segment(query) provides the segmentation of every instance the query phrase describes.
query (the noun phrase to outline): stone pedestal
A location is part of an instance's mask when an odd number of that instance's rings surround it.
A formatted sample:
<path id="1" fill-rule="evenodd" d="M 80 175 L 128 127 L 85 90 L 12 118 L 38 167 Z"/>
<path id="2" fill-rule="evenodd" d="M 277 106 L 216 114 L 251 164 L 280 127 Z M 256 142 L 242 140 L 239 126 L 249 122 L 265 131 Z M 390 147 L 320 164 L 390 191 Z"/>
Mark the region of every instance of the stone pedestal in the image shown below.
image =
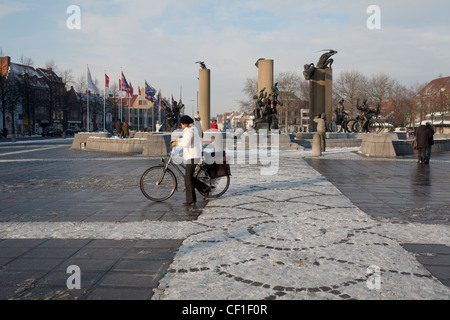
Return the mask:
<path id="1" fill-rule="evenodd" d="M 199 72 L 199 113 L 201 118 L 201 122 L 203 131 L 205 131 L 211 128 L 210 115 L 210 69 L 200 69 Z"/>
<path id="2" fill-rule="evenodd" d="M 361 153 L 369 157 L 390 158 L 395 158 L 397 155 L 393 145 L 393 140 L 398 140 L 397 134 L 366 134 L 363 139 L 360 149 L 360 153 Z"/>
<path id="3" fill-rule="evenodd" d="M 259 60 L 256 65 L 258 69 L 258 95 L 261 90 L 265 88 L 265 92 L 269 93 L 268 94 L 272 93 L 272 89 L 274 82 L 274 61 L 271 59 L 262 59 L 264 60 Z"/>
<path id="4" fill-rule="evenodd" d="M 320 156 L 322 155 L 321 150 L 321 145 L 320 138 L 319 134 L 315 134 L 313 137 L 312 148 L 312 156 Z"/>
<path id="5" fill-rule="evenodd" d="M 325 113 L 327 118 L 327 124 L 332 118 L 332 68 L 320 69 L 316 68 L 313 76 L 310 81 L 311 88 L 311 92 L 310 115 L 311 120 L 316 116 Z M 310 132 L 316 132 L 316 123 L 310 120 Z"/>

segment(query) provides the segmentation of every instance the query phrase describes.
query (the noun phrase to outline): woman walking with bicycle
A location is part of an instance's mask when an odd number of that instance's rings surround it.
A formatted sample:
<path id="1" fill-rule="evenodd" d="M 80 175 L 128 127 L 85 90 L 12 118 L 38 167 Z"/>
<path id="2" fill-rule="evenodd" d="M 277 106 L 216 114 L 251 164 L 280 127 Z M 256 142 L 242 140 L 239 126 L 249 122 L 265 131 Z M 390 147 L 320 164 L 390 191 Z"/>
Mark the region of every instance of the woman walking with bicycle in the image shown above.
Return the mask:
<path id="1" fill-rule="evenodd" d="M 206 199 L 211 191 L 211 188 L 204 183 L 194 177 L 196 165 L 200 163 L 202 156 L 203 145 L 196 127 L 193 125 L 194 121 L 191 117 L 186 115 L 180 118 L 180 122 L 183 129 L 183 134 L 182 138 L 171 142 L 172 148 L 178 146 L 183 148 L 183 159 L 186 166 L 185 178 L 186 198 L 186 202 L 182 204 L 185 206 L 189 206 L 196 203 L 196 196 L 195 189 L 204 194 Z"/>

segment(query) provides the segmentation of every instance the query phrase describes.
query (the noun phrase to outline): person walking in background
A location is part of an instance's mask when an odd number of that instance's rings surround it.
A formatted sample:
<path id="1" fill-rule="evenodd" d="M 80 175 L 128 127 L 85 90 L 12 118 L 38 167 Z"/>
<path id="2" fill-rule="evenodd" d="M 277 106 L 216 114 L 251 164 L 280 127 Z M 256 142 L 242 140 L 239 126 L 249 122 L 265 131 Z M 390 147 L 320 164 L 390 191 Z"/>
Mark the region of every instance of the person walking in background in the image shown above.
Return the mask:
<path id="1" fill-rule="evenodd" d="M 126 120 L 123 124 L 122 129 L 122 137 L 127 138 L 129 135 L 129 126 L 127 121 Z"/>
<path id="2" fill-rule="evenodd" d="M 114 124 L 116 134 L 118 135 L 116 136 L 121 136 L 122 132 L 122 124 L 120 119 L 117 119 Z"/>
<path id="3" fill-rule="evenodd" d="M 213 124 L 212 122 L 211 128 L 213 132 L 217 132 L 218 131 L 218 127 L 217 120 L 215 119 L 213 119 Z"/>
<path id="4" fill-rule="evenodd" d="M 194 119 L 194 125 L 197 129 L 198 133 L 200 137 L 203 137 L 203 133 L 201 121 L 200 115 L 197 114 Z"/>
<path id="5" fill-rule="evenodd" d="M 325 142 L 326 134 L 326 124 L 325 126 L 326 115 L 327 114 L 323 113 L 319 116 L 316 116 L 313 121 L 317 123 L 317 133 L 318 133 L 320 137 L 321 147 L 321 152 L 325 152 L 326 148 L 326 140 Z"/>
<path id="6" fill-rule="evenodd" d="M 418 165 L 424 165 L 428 147 L 429 147 L 429 140 L 430 136 L 432 136 L 430 129 L 426 126 L 422 124 L 418 127 L 416 132 L 416 136 L 418 155 Z"/>
<path id="7" fill-rule="evenodd" d="M 429 163 L 431 156 L 432 147 L 434 144 L 434 136 L 435 132 L 431 126 L 431 123 L 427 121 L 426 126 L 430 131 L 429 134 L 429 144 L 427 149 L 427 153 L 425 159 L 425 164 L 429 164 Z"/>
<path id="8" fill-rule="evenodd" d="M 162 128 L 162 124 L 159 123 L 159 121 L 158 119 L 155 126 L 156 128 L 156 132 L 160 132 L 161 128 Z"/>

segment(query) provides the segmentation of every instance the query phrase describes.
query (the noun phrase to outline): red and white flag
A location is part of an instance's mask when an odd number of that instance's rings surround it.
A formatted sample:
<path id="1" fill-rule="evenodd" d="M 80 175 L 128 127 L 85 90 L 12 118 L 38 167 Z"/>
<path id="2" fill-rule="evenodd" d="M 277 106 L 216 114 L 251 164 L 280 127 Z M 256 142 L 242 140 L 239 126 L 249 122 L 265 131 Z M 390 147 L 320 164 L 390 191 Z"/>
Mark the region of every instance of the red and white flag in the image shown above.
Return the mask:
<path id="1" fill-rule="evenodd" d="M 105 72 L 105 96 L 108 95 L 109 87 L 109 77 Z"/>

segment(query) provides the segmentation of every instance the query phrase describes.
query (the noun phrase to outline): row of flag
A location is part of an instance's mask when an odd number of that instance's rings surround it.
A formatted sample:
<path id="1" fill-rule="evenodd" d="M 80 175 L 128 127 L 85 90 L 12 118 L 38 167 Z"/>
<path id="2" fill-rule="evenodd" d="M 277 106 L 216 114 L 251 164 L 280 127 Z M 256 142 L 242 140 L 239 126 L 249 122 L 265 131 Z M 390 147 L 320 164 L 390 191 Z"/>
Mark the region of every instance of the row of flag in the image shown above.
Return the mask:
<path id="1" fill-rule="evenodd" d="M 125 75 L 121 71 L 121 77 L 119 80 L 119 91 L 130 94 L 132 97 L 134 90 L 132 84 L 127 82 Z M 145 81 L 145 99 L 152 102 L 155 102 L 156 89 L 154 88 Z M 90 72 L 89 67 L 87 68 L 88 86 L 88 90 L 91 90 L 96 93 L 100 94 L 99 90 L 92 80 Z M 109 84 L 110 78 L 105 72 L 105 97 L 109 89 Z M 161 91 L 160 89 L 156 97 L 156 101 L 161 102 Z M 139 95 L 139 99 L 141 96 L 141 90 L 138 86 Z M 173 101 L 173 96 L 172 99 Z"/>

